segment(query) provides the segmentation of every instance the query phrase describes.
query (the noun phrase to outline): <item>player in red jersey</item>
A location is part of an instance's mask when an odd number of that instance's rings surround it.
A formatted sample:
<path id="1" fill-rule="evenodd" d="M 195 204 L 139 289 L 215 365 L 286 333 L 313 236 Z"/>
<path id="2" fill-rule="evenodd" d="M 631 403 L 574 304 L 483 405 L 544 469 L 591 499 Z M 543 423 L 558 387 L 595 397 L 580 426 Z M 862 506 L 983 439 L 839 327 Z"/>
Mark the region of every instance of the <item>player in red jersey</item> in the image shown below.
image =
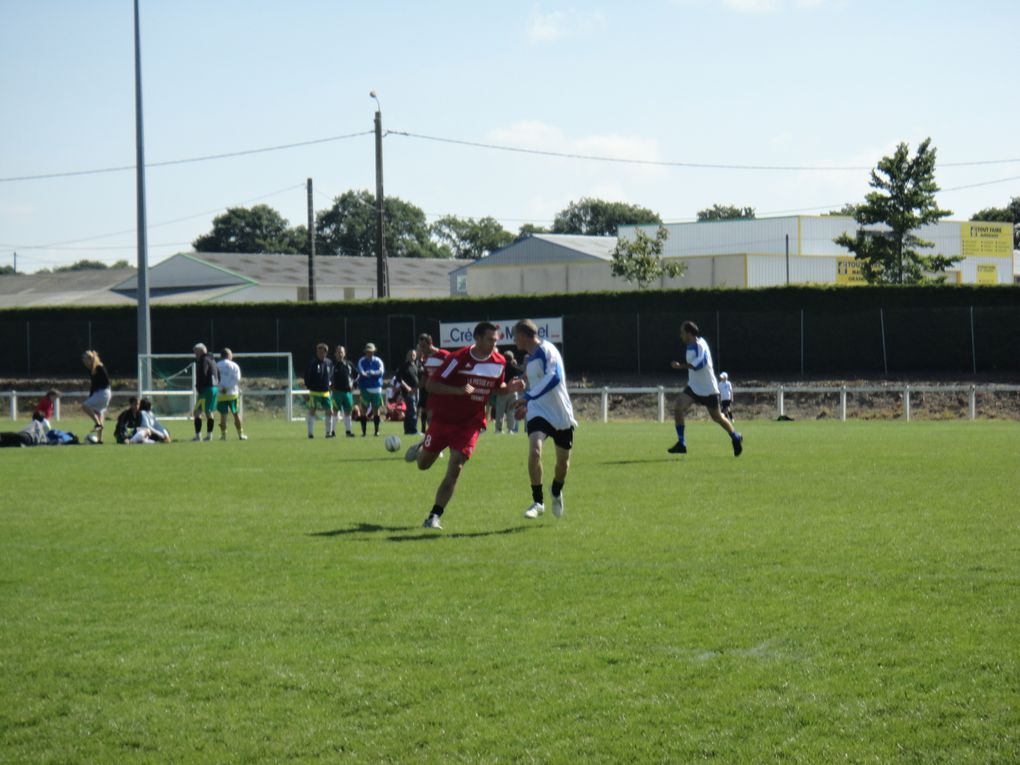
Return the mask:
<path id="1" fill-rule="evenodd" d="M 494 392 L 507 392 L 508 386 L 504 379 L 506 361 L 503 356 L 495 350 L 500 331 L 496 325 L 484 321 L 476 325 L 473 334 L 474 344 L 449 354 L 442 365 L 436 366 L 433 374 L 427 376 L 425 383 L 432 409 L 432 419 L 423 441 L 409 450 L 408 459 L 416 459 L 419 470 L 428 470 L 435 462 L 443 449 L 450 448 L 450 459 L 446 473 L 437 490 L 433 507 L 423 525 L 427 528 L 441 529 L 440 518 L 452 496 L 463 467 L 472 454 L 480 432 L 486 423 L 486 411 L 490 395 Z M 511 383 L 523 388 L 522 381 Z"/>

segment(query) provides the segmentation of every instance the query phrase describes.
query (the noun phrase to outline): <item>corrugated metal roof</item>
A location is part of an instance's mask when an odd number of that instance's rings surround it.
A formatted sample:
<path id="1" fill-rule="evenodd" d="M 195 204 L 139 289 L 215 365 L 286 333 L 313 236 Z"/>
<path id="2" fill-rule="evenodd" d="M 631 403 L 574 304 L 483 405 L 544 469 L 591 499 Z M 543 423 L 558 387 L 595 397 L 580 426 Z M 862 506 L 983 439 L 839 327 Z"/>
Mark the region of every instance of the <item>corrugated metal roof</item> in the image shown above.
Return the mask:
<path id="1" fill-rule="evenodd" d="M 606 237 L 575 235 L 536 234 L 516 241 L 480 260 L 474 262 L 471 267 L 481 267 L 503 265 L 519 265 L 558 262 L 584 262 L 592 260 L 609 261 L 617 243 L 617 237 Z"/>
<path id="2" fill-rule="evenodd" d="M 308 285 L 308 257 L 303 255 L 244 254 L 224 253 L 182 253 L 174 256 L 150 268 L 150 288 L 157 289 L 208 287 L 253 283 L 264 286 L 297 286 Z M 426 287 L 449 293 L 449 272 L 465 266 L 464 260 L 401 258 L 388 258 L 390 287 Z M 315 260 L 316 284 L 343 287 L 376 286 L 376 259 L 344 256 L 317 256 Z M 134 276 L 115 286 L 119 291 L 132 292 L 137 288 Z"/>
<path id="3" fill-rule="evenodd" d="M 128 276 L 134 277 L 135 269 L 131 268 L 74 271 L 53 273 L 8 275 L 0 276 L 0 307 L 15 307 L 61 305 L 106 305 L 129 304 L 135 302 L 112 291 L 113 287 Z"/>

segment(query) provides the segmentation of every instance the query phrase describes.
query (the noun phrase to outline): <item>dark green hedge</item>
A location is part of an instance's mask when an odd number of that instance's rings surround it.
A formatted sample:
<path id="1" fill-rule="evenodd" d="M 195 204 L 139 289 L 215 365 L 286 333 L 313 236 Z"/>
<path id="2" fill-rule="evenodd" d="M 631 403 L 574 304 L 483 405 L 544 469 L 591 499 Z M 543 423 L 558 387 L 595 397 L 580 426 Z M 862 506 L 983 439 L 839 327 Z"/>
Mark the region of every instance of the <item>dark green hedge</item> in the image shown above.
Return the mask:
<path id="1" fill-rule="evenodd" d="M 236 351 L 290 351 L 299 370 L 318 341 L 347 344 L 354 356 L 369 339 L 381 347 L 387 366 L 394 367 L 422 330 L 438 335 L 439 322 L 522 316 L 565 316 L 564 349 L 571 375 L 610 373 L 666 373 L 671 359 L 679 357 L 678 328 L 683 318 L 697 321 L 714 350 L 718 367 L 739 374 L 808 375 L 821 374 L 904 375 L 928 373 L 1011 372 L 1020 371 L 1020 291 L 1013 287 L 944 286 L 940 287 L 783 287 L 753 290 L 714 289 L 419 300 L 397 299 L 332 303 L 206 304 L 152 307 L 153 351 L 187 353 L 197 340 L 218 348 L 228 344 Z M 0 376 L 79 375 L 79 353 L 88 346 L 98 349 L 115 375 L 131 377 L 136 368 L 134 307 L 49 307 L 0 310 Z"/>

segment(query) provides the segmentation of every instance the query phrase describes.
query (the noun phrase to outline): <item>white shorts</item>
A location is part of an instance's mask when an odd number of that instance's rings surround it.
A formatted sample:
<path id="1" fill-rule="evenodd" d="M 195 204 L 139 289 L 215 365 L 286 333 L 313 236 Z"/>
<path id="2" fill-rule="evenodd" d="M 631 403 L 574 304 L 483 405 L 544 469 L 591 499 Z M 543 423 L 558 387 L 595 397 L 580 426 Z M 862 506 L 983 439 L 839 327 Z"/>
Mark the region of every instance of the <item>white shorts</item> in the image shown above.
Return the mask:
<path id="1" fill-rule="evenodd" d="M 83 403 L 83 405 L 94 411 L 103 412 L 109 408 L 112 396 L 112 392 L 110 388 L 98 390 L 87 398 Z"/>

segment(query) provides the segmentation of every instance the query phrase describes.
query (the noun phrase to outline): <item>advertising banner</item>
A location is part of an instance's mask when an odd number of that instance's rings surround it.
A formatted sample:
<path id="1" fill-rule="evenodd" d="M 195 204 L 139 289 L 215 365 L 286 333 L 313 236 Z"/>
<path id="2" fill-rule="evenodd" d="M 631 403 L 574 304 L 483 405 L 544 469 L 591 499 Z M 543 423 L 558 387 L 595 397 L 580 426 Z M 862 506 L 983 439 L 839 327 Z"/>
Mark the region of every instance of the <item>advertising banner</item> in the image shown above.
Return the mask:
<path id="1" fill-rule="evenodd" d="M 862 264 L 853 257 L 837 257 L 836 284 L 843 285 L 863 285 L 867 283 L 862 272 Z"/>
<path id="2" fill-rule="evenodd" d="M 447 349 L 454 349 L 469 345 L 473 342 L 473 329 L 480 320 L 451 323 L 440 323 L 440 336 L 436 341 L 439 347 Z M 539 329 L 539 338 L 562 345 L 563 338 L 562 317 L 555 318 L 541 318 L 533 319 Z M 520 320 L 515 318 L 506 320 L 489 320 L 501 329 L 499 344 L 500 346 L 513 345 L 512 328 Z"/>
<path id="3" fill-rule="evenodd" d="M 998 284 L 998 267 L 994 264 L 977 264 L 977 284 Z"/>
<path id="4" fill-rule="evenodd" d="M 1013 229 L 1011 223 L 963 222 L 961 226 L 961 254 L 965 257 L 1011 257 L 1013 252 Z"/>

